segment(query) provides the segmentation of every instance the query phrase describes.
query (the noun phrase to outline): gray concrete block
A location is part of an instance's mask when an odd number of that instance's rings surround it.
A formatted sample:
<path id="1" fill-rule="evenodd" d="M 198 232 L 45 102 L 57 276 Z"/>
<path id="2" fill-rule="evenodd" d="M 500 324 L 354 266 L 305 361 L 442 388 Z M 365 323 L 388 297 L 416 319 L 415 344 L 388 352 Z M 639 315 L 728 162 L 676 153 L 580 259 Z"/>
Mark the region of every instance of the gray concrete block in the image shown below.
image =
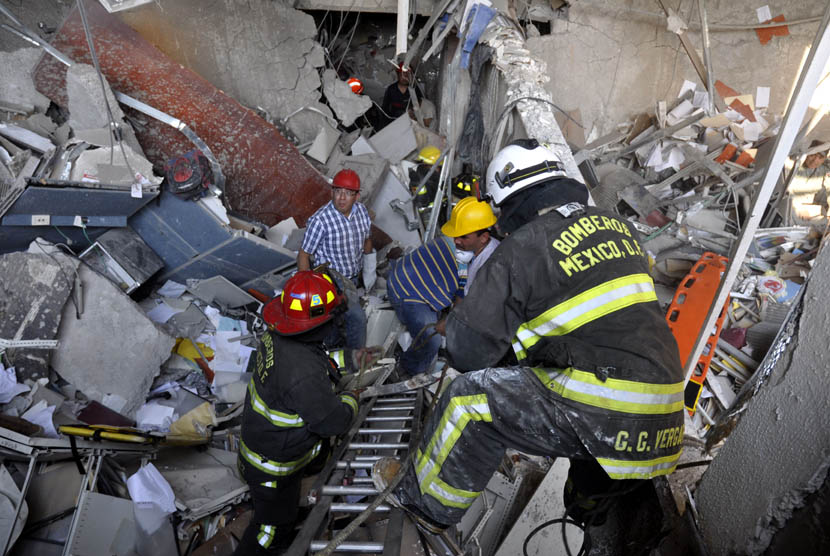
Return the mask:
<path id="1" fill-rule="evenodd" d="M 323 72 L 322 78 L 323 86 L 323 91 L 329 104 L 344 126 L 349 126 L 353 124 L 356 119 L 372 107 L 372 101 L 368 96 L 354 94 L 347 83 L 339 79 L 335 71 L 331 69 L 328 69 Z"/>
<path id="2" fill-rule="evenodd" d="M 41 55 L 40 49 L 34 48 L 24 48 L 11 52 L 0 51 L 0 101 L 23 105 L 29 105 L 40 111 L 45 111 L 48 107 L 50 102 L 48 98 L 36 91 L 32 78 L 32 72 Z"/>
<path id="3" fill-rule="evenodd" d="M 69 121 L 71 127 L 75 129 L 88 129 L 109 127 L 109 119 L 98 74 L 93 66 L 86 64 L 75 64 L 67 70 L 66 83 L 70 116 Z M 113 116 L 116 122 L 122 122 L 124 115 L 105 79 L 106 98 Z"/>
<path id="4" fill-rule="evenodd" d="M 76 318 L 74 308 L 69 304 L 65 307 L 58 336 L 60 344 L 53 357 L 52 365 L 61 376 L 83 392 L 88 398 L 101 402 L 107 397 L 117 396 L 124 400 L 123 407 L 115 410 L 131 418 L 144 402 L 154 377 L 160 373 L 160 365 L 169 358 L 175 339 L 147 318 L 143 310 L 113 283 L 82 265 L 79 270 L 84 287 L 84 312 L 80 320 Z"/>

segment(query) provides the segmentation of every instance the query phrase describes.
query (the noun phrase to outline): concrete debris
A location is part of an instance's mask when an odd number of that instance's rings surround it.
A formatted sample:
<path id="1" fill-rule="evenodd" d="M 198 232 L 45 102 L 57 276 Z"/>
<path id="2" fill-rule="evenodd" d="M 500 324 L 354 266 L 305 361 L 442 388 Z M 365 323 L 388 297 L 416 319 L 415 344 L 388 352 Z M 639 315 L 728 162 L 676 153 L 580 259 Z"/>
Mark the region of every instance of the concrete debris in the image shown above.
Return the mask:
<path id="1" fill-rule="evenodd" d="M 36 111 L 45 112 L 49 105 L 49 99 L 37 91 L 32 80 L 32 75 L 34 68 L 41 57 L 42 51 L 38 48 L 21 48 L 12 52 L 0 51 L 0 105 L 8 103 L 20 106 L 24 112 L 29 113 Z"/>
<path id="2" fill-rule="evenodd" d="M 328 103 L 334 111 L 336 116 L 344 126 L 351 126 L 357 119 L 372 107 L 372 101 L 368 96 L 358 95 L 354 93 L 346 82 L 339 79 L 335 71 L 331 69 L 327 69 L 322 73 L 323 92 Z"/>
<path id="3" fill-rule="evenodd" d="M 84 285 L 84 312 L 79 320 L 71 306 L 65 307 L 59 332 L 60 344 L 54 355 L 52 364 L 58 374 L 81 390 L 90 399 L 98 401 L 113 410 L 131 417 L 144 402 L 154 377 L 159 373 L 159 367 L 169 356 L 175 341 L 147 318 L 143 311 L 114 284 L 82 265 L 79 270 L 81 281 Z"/>
<path id="4" fill-rule="evenodd" d="M 124 114 L 105 79 L 105 85 L 106 97 L 102 90 L 99 76 L 94 67 L 88 64 L 77 63 L 68 68 L 66 74 L 66 91 L 68 99 L 69 121 L 72 127 L 79 130 L 103 128 L 110 127 L 110 113 L 118 125 L 124 120 Z"/>

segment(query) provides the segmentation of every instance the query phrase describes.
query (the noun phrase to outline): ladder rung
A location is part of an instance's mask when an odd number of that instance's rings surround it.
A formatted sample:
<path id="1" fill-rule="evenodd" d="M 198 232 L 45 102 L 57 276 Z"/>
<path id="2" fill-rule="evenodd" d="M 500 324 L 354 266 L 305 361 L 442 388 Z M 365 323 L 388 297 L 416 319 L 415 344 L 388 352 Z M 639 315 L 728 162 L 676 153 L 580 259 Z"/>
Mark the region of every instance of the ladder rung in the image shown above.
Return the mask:
<path id="1" fill-rule="evenodd" d="M 371 553 L 382 554 L 384 550 L 384 546 L 382 543 L 364 542 L 342 542 L 333 552 L 354 553 Z M 313 552 L 324 550 L 330 541 L 322 540 L 313 540 L 310 544 L 310 550 Z"/>
<path id="2" fill-rule="evenodd" d="M 356 495 L 377 495 L 378 493 L 377 489 L 373 487 L 349 486 L 338 486 L 324 485 L 321 490 L 321 494 L 327 496 Z"/>
<path id="3" fill-rule="evenodd" d="M 359 461 L 377 461 L 383 457 L 387 457 L 386 456 L 376 455 L 355 455 L 354 460 Z"/>
<path id="4" fill-rule="evenodd" d="M 332 503 L 330 506 L 330 511 L 334 512 L 351 513 L 359 513 L 365 510 L 370 505 L 367 503 Z M 377 513 L 385 513 L 391 511 L 391 506 L 386 504 L 380 504 L 374 511 Z"/>
<path id="5" fill-rule="evenodd" d="M 401 434 L 410 432 L 412 430 L 409 428 L 379 428 L 375 429 L 371 428 L 361 428 L 358 430 L 358 434 Z"/>
<path id="6" fill-rule="evenodd" d="M 401 416 L 400 417 L 394 416 L 372 416 L 366 417 L 365 422 L 390 422 L 397 421 L 412 420 L 413 416 Z"/>
<path id="7" fill-rule="evenodd" d="M 367 477 L 355 476 L 351 478 L 351 482 L 354 484 L 373 484 L 373 481 L 371 477 Z"/>
<path id="8" fill-rule="evenodd" d="M 374 461 L 352 461 L 348 462 L 344 461 L 338 461 L 336 465 L 336 469 L 343 469 L 347 468 L 356 469 L 370 469 L 374 466 Z"/>
<path id="9" fill-rule="evenodd" d="M 375 403 L 397 403 L 404 402 L 402 403 L 410 402 L 410 403 L 415 401 L 415 397 L 396 397 L 392 398 L 377 398 Z"/>
<path id="10" fill-rule="evenodd" d="M 381 406 L 383 407 L 374 406 L 371 411 L 373 412 L 390 411 L 410 411 L 414 410 L 415 406 Z"/>
<path id="11" fill-rule="evenodd" d="M 408 443 L 383 443 L 361 442 L 352 442 L 348 444 L 348 449 L 352 450 L 365 449 L 404 449 L 408 448 Z"/>

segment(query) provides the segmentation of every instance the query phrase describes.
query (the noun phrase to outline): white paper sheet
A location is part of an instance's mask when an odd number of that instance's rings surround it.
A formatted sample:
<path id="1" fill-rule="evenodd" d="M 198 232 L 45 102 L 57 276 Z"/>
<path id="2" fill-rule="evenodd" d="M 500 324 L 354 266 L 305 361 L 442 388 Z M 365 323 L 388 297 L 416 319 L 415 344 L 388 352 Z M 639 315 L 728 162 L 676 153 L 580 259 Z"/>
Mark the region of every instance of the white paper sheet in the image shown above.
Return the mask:
<path id="1" fill-rule="evenodd" d="M 177 511 L 175 504 L 175 494 L 166 480 L 152 463 L 148 463 L 127 479 L 127 486 L 131 499 L 138 505 L 152 504 L 158 507 L 167 514 Z"/>
<path id="2" fill-rule="evenodd" d="M 708 105 L 708 93 L 704 91 L 698 91 L 694 93 L 693 101 L 692 102 L 694 107 L 699 108 L 706 108 Z"/>
<path id="3" fill-rule="evenodd" d="M 770 91 L 771 91 L 770 87 L 764 87 L 760 86 L 756 88 L 755 104 L 757 108 L 769 107 Z"/>
<path id="4" fill-rule="evenodd" d="M 153 321 L 159 323 L 165 323 L 174 315 L 184 311 L 183 309 L 174 308 L 162 302 L 152 309 L 147 312 L 147 316 Z"/>
<path id="5" fill-rule="evenodd" d="M 27 392 L 31 389 L 26 385 L 17 383 L 16 374 L 13 366 L 7 369 L 0 362 L 0 403 L 6 404 L 16 396 L 25 392 Z"/>
<path id="6" fill-rule="evenodd" d="M 150 402 L 144 404 L 136 413 L 137 428 L 147 431 L 153 431 L 168 432 L 171 424 L 178 418 L 175 415 L 175 408 L 162 405 L 155 402 Z"/>
<path id="7" fill-rule="evenodd" d="M 32 423 L 40 426 L 43 430 L 42 435 L 52 438 L 58 438 L 59 436 L 54 426 L 52 419 L 56 406 L 48 406 L 46 400 L 41 400 L 24 413 L 21 417 L 22 418 Z"/>
<path id="8" fill-rule="evenodd" d="M 759 23 L 763 23 L 768 21 L 772 19 L 770 8 L 767 4 L 756 9 L 757 18 Z"/>
<path id="9" fill-rule="evenodd" d="M 167 280 L 163 286 L 157 290 L 157 293 L 163 297 L 178 298 L 186 291 L 186 286 L 171 280 Z"/>
<path id="10" fill-rule="evenodd" d="M 678 98 L 683 96 L 687 91 L 696 91 L 696 83 L 688 80 L 684 80 L 684 82 L 678 94 Z"/>

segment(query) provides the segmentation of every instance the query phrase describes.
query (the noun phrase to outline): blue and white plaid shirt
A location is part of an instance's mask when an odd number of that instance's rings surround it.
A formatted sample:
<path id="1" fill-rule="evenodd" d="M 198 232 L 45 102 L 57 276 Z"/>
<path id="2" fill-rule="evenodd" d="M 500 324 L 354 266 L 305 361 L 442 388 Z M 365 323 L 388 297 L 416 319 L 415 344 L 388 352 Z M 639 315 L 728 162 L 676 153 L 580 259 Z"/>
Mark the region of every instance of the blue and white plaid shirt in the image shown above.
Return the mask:
<path id="1" fill-rule="evenodd" d="M 314 266 L 328 262 L 331 268 L 350 279 L 356 278 L 362 269 L 363 249 L 364 243 L 370 232 L 371 222 L 368 211 L 362 203 L 356 201 L 348 218 L 341 214 L 330 201 L 318 210 L 309 218 L 301 249 L 314 257 Z"/>

